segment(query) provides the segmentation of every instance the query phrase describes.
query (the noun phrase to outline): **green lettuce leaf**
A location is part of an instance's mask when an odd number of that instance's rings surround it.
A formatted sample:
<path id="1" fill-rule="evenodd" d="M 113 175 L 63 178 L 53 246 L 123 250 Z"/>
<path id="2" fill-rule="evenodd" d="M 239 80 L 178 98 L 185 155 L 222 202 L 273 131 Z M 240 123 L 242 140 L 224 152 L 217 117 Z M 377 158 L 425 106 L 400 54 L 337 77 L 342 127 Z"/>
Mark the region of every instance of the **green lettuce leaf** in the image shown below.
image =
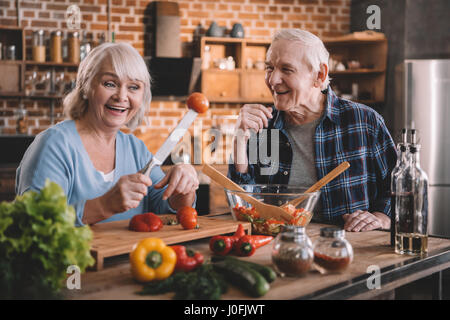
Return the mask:
<path id="1" fill-rule="evenodd" d="M 77 265 L 83 273 L 88 266 L 93 265 L 94 260 L 90 254 L 90 243 L 92 239 L 92 232 L 88 226 L 75 228 L 75 209 L 67 204 L 67 199 L 62 188 L 58 184 L 47 180 L 43 189 L 39 192 L 29 190 L 22 195 L 16 197 L 14 201 L 0 203 L 0 267 L 2 271 L 0 275 L 0 298 L 7 299 L 41 299 L 58 297 L 59 291 L 65 283 L 67 267 L 71 265 Z"/>

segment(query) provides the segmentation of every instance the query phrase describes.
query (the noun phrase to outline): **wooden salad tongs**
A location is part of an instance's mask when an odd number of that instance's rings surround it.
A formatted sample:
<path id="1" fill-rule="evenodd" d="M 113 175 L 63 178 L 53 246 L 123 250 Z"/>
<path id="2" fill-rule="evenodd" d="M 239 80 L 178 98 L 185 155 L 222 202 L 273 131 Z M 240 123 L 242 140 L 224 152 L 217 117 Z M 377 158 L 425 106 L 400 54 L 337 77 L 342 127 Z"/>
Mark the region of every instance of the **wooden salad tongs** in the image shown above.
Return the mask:
<path id="1" fill-rule="evenodd" d="M 345 161 L 335 168 L 330 172 L 305 191 L 304 193 L 310 193 L 315 192 L 319 190 L 328 183 L 334 179 L 350 167 L 350 164 L 346 161 Z M 284 208 L 290 205 L 294 206 L 295 207 L 307 198 L 308 197 L 303 195 L 299 197 L 288 202 L 281 206 L 281 208 Z"/>
<path id="2" fill-rule="evenodd" d="M 236 191 L 240 191 L 239 196 L 244 200 L 249 203 L 255 208 L 261 218 L 270 219 L 272 218 L 277 219 L 282 219 L 289 222 L 293 217 L 282 208 L 277 206 L 271 205 L 264 203 L 249 195 L 244 189 L 234 182 L 217 170 L 211 166 L 206 163 L 203 167 L 202 172 L 208 176 L 214 181 L 223 187 L 230 190 Z"/>

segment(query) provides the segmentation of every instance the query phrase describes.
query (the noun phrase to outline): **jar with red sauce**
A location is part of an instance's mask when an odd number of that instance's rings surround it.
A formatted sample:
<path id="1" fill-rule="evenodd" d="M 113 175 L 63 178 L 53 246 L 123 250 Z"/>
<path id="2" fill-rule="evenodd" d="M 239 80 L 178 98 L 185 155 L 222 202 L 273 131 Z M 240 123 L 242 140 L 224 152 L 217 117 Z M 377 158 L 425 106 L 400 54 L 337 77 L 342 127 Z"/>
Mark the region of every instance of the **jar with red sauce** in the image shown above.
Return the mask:
<path id="1" fill-rule="evenodd" d="M 288 276 L 295 277 L 304 275 L 310 270 L 313 262 L 313 248 L 311 240 L 306 234 L 304 227 L 293 225 L 283 225 L 281 231 L 275 239 L 272 251 L 272 261 L 278 273 L 284 276 Z"/>
<path id="2" fill-rule="evenodd" d="M 316 268 L 322 273 L 341 273 L 349 266 L 353 259 L 353 249 L 350 243 L 345 238 L 345 230 L 333 227 L 327 227 L 325 228 L 321 228 L 320 233 L 320 237 L 313 243 L 314 257 L 314 263 Z"/>

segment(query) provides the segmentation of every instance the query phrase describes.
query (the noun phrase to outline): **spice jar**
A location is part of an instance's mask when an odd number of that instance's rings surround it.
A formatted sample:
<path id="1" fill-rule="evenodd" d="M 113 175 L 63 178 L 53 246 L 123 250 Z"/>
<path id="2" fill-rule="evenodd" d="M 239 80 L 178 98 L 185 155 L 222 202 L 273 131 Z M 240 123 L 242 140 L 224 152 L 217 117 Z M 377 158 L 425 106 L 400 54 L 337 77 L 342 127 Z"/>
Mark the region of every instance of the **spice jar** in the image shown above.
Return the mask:
<path id="1" fill-rule="evenodd" d="M 61 35 L 62 35 L 61 31 L 57 30 L 58 31 L 54 31 L 51 33 L 50 48 L 50 60 L 53 62 L 58 63 L 62 63 L 62 48 L 61 44 L 62 42 Z"/>
<path id="2" fill-rule="evenodd" d="M 79 63 L 80 61 L 80 42 L 78 32 L 73 32 L 69 34 L 68 45 L 68 61 L 71 63 Z"/>
<path id="3" fill-rule="evenodd" d="M 20 108 L 15 111 L 16 119 L 16 133 L 19 134 L 27 134 L 28 132 L 28 120 L 27 113 L 26 109 L 23 108 L 23 105 L 21 105 Z"/>
<path id="4" fill-rule="evenodd" d="M 313 249 L 311 241 L 306 234 L 304 227 L 291 225 L 286 225 L 282 227 L 282 231 L 276 237 L 272 251 L 272 262 L 274 263 L 275 267 L 278 272 L 287 276 L 301 276 L 309 271 L 313 262 Z"/>
<path id="5" fill-rule="evenodd" d="M 341 229 L 333 227 L 328 227 L 320 229 L 320 238 L 314 242 L 314 262 L 317 269 L 322 273 L 338 273 L 344 271 L 349 266 L 353 259 L 353 250 L 351 245 L 345 238 L 345 231 Z"/>
<path id="6" fill-rule="evenodd" d="M 5 59 L 8 60 L 16 60 L 16 46 L 14 45 L 10 45 L 5 47 Z"/>
<path id="7" fill-rule="evenodd" d="M 32 56 L 33 61 L 40 62 L 45 62 L 45 53 L 44 34 L 44 30 L 33 31 L 33 34 Z"/>

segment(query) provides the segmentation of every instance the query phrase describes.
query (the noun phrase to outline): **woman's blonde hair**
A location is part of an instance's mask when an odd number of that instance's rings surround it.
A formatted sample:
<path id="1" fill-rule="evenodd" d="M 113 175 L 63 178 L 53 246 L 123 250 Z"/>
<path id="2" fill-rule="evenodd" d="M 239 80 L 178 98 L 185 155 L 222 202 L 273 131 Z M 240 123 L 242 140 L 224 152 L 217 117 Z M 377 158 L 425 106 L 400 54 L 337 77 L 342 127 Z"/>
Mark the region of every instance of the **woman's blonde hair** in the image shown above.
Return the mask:
<path id="1" fill-rule="evenodd" d="M 309 65 L 311 67 L 312 71 L 318 73 L 320 70 L 320 65 L 323 64 L 329 66 L 329 53 L 326 48 L 322 40 L 313 34 L 307 31 L 299 29 L 283 29 L 276 32 L 272 38 L 272 42 L 274 42 L 281 39 L 294 41 L 298 41 L 308 48 L 308 50 L 304 50 L 303 57 Z M 331 80 L 327 73 L 326 78 L 322 86 L 322 90 L 327 88 Z"/>
<path id="2" fill-rule="evenodd" d="M 126 79 L 137 80 L 143 82 L 144 86 L 144 94 L 142 104 L 135 116 L 125 125 L 133 131 L 142 121 L 149 107 L 152 98 L 150 86 L 151 78 L 145 63 L 138 51 L 129 44 L 125 43 L 105 43 L 93 49 L 88 55 L 80 64 L 78 70 L 75 88 L 63 100 L 64 114 L 69 118 L 75 120 L 79 119 L 86 113 L 88 106 L 88 99 L 95 85 L 94 81 L 101 70 L 102 64 L 106 59 L 110 60 L 113 70 L 121 80 Z"/>

